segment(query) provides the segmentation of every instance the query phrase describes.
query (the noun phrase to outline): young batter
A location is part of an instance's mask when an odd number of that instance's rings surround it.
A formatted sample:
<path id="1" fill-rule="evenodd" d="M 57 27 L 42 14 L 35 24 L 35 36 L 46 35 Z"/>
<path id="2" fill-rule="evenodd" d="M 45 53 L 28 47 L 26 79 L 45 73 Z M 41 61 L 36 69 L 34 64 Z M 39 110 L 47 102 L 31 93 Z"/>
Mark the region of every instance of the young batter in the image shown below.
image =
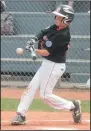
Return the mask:
<path id="1" fill-rule="evenodd" d="M 20 103 L 18 107 L 16 115 L 13 119 L 11 123 L 12 125 L 16 125 L 25 124 L 26 120 L 26 113 L 34 98 L 35 92 L 36 94 L 37 89 L 40 89 L 40 97 L 49 105 L 55 109 L 59 109 L 72 111 L 73 119 L 75 123 L 79 123 L 81 120 L 81 112 L 80 101 L 77 100 L 73 101 L 69 101 L 65 99 L 59 97 L 53 94 L 52 93 L 55 86 L 58 80 L 63 74 L 66 68 L 65 61 L 66 63 L 66 54 L 69 46 L 70 38 L 70 33 L 69 24 L 73 21 L 74 17 L 74 12 L 73 8 L 67 5 L 61 5 L 53 12 L 51 13 L 55 14 L 55 24 L 45 29 L 40 31 L 40 32 L 35 38 L 30 40 L 30 44 L 26 45 L 26 50 L 30 50 L 30 48 L 31 46 L 34 50 L 36 54 L 43 56 L 43 62 L 41 66 L 36 73 L 32 80 L 29 84 L 26 91 L 24 93 L 21 98 Z M 34 49 L 35 40 L 38 40 L 38 49 Z"/>

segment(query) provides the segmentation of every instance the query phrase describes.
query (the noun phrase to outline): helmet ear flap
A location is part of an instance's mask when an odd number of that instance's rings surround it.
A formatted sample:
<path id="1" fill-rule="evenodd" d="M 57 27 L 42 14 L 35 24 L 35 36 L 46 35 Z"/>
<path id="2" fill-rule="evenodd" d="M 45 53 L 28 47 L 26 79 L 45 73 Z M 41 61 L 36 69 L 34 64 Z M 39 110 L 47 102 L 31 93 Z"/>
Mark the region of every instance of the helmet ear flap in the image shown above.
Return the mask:
<path id="1" fill-rule="evenodd" d="M 72 19 L 69 19 L 64 17 L 62 20 L 62 23 L 68 25 L 72 22 Z"/>
<path id="2" fill-rule="evenodd" d="M 62 24 L 64 24 L 65 17 L 63 17 L 62 21 L 61 19 Z"/>
<path id="3" fill-rule="evenodd" d="M 68 25 L 65 20 L 67 19 L 64 17 L 63 18 L 61 21 L 63 25 L 64 24 Z M 56 15 L 54 18 L 56 19 Z"/>

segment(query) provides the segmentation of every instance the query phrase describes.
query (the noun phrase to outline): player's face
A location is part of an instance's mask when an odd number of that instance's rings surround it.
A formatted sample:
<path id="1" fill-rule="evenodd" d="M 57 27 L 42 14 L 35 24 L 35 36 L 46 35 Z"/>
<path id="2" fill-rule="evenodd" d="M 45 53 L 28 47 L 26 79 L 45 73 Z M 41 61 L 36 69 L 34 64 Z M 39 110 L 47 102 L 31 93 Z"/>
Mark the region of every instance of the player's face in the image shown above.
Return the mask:
<path id="1" fill-rule="evenodd" d="M 56 26 L 60 26 L 58 27 L 62 26 L 60 27 L 66 27 L 67 25 L 66 26 L 63 22 L 62 24 L 63 17 L 59 16 L 55 16 L 55 22 Z"/>

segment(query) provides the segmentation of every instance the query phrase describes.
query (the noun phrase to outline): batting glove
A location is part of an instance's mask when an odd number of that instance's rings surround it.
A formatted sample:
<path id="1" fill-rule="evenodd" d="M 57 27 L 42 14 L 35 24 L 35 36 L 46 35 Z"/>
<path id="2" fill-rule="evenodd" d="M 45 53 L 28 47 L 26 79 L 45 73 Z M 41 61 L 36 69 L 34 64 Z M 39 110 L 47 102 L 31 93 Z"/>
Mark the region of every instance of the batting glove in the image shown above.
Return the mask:
<path id="1" fill-rule="evenodd" d="M 35 50 L 34 46 L 35 42 L 34 38 L 33 40 L 32 38 L 29 42 L 28 40 L 25 48 L 27 51 L 31 51 L 31 47 L 33 51 L 34 50 Z"/>

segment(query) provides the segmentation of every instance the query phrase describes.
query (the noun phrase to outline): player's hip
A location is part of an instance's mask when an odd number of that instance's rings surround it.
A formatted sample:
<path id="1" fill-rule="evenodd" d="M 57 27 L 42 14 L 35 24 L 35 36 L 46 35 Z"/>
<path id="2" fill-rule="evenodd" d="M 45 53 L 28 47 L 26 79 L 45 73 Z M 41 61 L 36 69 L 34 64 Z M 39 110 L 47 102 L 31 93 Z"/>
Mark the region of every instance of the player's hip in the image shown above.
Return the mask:
<path id="1" fill-rule="evenodd" d="M 58 63 L 50 61 L 51 60 L 44 59 L 42 65 L 44 68 L 44 69 L 49 70 L 52 68 L 55 70 L 63 70 L 61 69 L 65 70 L 66 68 L 66 64 L 64 63 Z"/>

